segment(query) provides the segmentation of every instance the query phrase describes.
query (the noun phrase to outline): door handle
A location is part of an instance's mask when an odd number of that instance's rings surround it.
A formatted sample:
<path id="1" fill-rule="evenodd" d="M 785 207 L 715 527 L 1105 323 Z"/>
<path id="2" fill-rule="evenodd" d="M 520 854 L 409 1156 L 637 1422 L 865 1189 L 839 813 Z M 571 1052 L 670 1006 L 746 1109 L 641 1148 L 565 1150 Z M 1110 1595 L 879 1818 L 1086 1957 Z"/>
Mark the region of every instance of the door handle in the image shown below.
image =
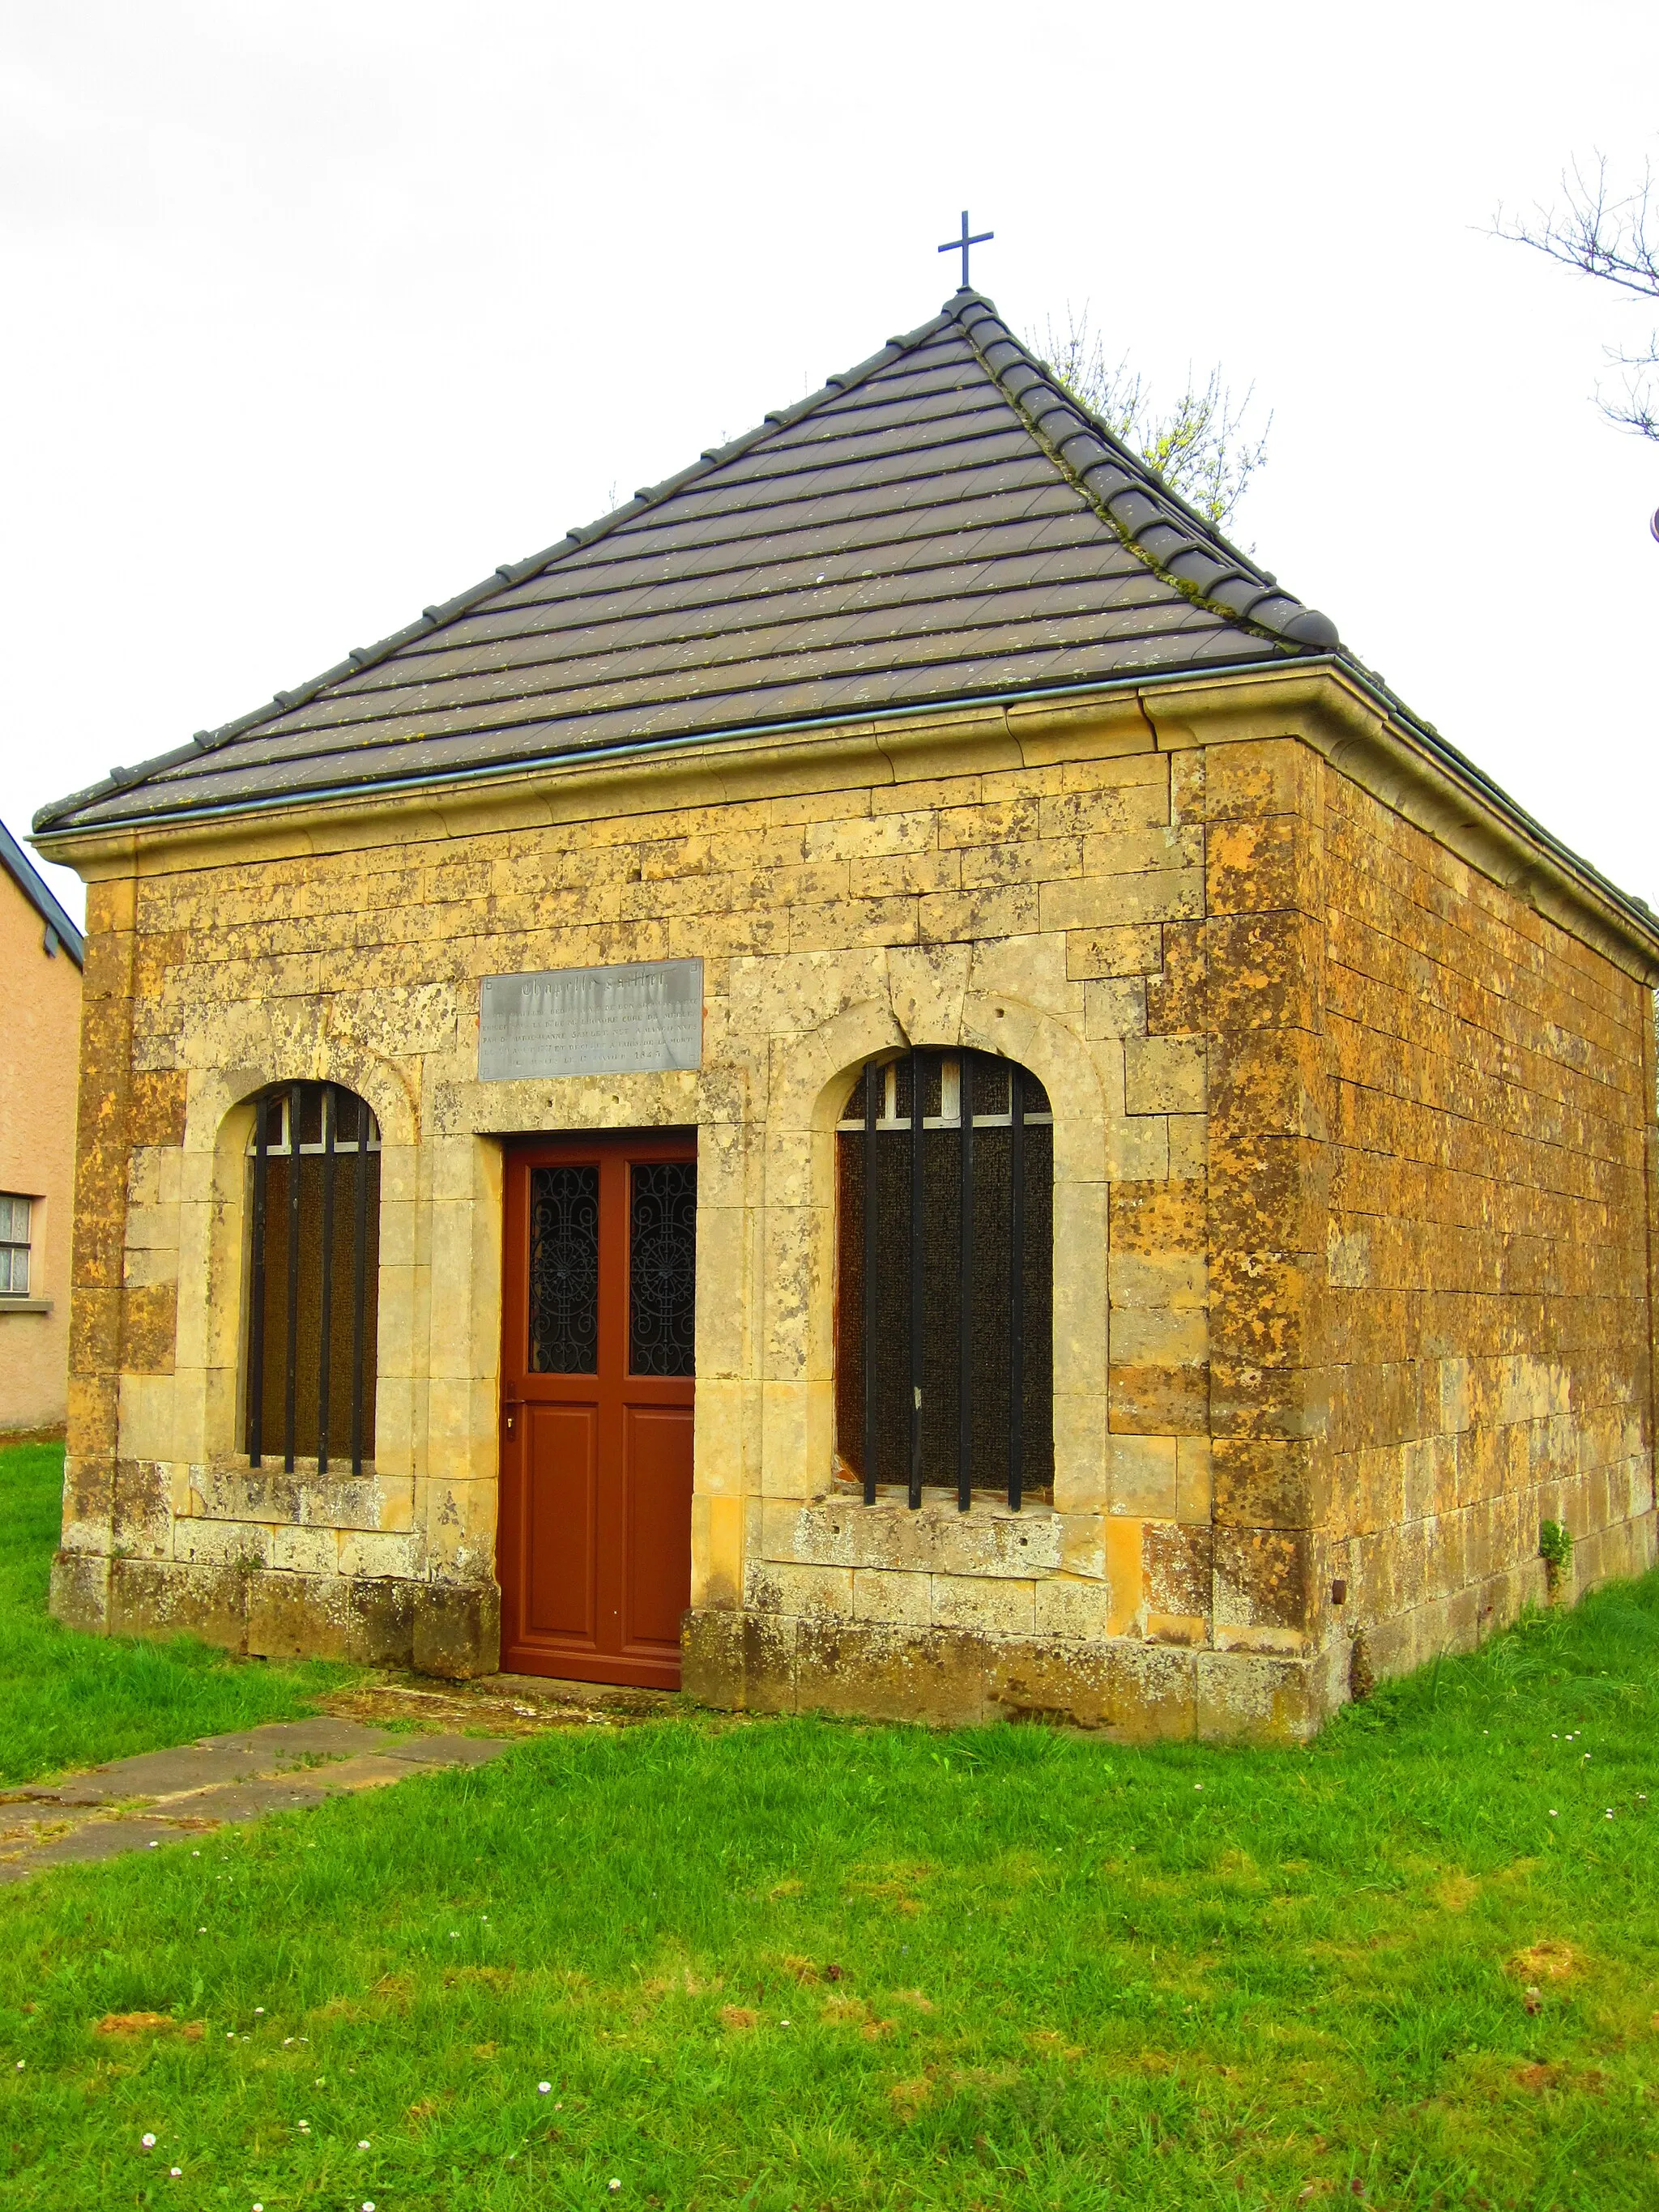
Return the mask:
<path id="1" fill-rule="evenodd" d="M 517 1419 L 519 1410 L 517 1404 L 508 1404 L 503 1407 L 503 1424 L 506 1435 L 509 1437 L 516 1436 Z"/>

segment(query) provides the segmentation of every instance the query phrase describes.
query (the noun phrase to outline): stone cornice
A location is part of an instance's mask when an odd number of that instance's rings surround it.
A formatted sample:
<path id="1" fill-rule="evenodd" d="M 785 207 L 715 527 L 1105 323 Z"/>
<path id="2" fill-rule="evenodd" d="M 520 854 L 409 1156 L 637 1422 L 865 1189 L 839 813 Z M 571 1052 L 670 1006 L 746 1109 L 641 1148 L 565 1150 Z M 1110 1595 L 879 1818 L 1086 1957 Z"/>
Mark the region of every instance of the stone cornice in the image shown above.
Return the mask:
<path id="1" fill-rule="evenodd" d="M 1554 838 L 1474 764 L 1340 664 L 1316 670 L 1297 668 L 1166 691 L 1146 689 L 1143 704 L 1164 747 L 1291 734 L 1302 738 L 1351 781 L 1529 907 L 1647 985 L 1659 984 L 1659 919 Z"/>
<path id="2" fill-rule="evenodd" d="M 1659 920 L 1559 843 L 1483 774 L 1340 659 L 1099 687 L 767 732 L 720 734 L 649 749 L 574 756 L 394 790 L 368 790 L 128 827 L 44 832 L 31 841 L 47 858 L 73 866 L 88 881 L 416 843 L 633 814 L 647 815 L 788 794 L 1150 750 L 1285 736 L 1300 738 L 1346 776 L 1535 910 L 1646 984 L 1659 983 Z"/>

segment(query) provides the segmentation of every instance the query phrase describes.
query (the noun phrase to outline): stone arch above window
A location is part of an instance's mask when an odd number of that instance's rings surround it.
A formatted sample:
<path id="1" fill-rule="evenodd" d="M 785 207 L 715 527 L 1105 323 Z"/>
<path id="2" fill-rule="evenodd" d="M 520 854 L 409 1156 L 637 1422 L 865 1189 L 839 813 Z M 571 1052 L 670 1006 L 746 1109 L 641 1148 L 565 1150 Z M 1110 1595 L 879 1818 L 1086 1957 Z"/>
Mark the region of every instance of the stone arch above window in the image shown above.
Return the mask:
<path id="1" fill-rule="evenodd" d="M 1053 1484 L 1053 1127 L 1048 1097 L 1036 1078 L 1016 1062 L 978 1050 L 921 1048 L 872 1061 L 851 1084 L 837 1127 L 836 1431 L 838 1458 L 873 1504 L 881 1486 L 902 1485 L 914 1508 L 927 1488 L 951 1488 L 965 1511 L 975 1490 L 1004 1491 L 1012 1506 Z"/>
<path id="2" fill-rule="evenodd" d="M 343 1461 L 356 1473 L 374 1453 L 380 1169 L 380 1133 L 374 1112 L 359 1095 L 331 1082 L 296 1082 L 271 1086 L 254 1097 L 250 1162 L 248 1310 L 245 1430 L 246 1451 L 252 1465 L 279 1454 L 289 1472 L 301 1458 L 324 1472 Z"/>

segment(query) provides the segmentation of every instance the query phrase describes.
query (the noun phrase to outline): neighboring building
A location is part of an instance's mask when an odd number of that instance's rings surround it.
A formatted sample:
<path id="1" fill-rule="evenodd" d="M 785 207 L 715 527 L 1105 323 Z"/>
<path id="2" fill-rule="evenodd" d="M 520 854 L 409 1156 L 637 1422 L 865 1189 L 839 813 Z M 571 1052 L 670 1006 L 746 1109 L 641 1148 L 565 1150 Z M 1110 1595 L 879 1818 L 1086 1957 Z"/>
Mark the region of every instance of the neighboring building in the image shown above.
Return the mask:
<path id="1" fill-rule="evenodd" d="M 0 1036 L 0 1434 L 59 1427 L 65 1419 L 69 1344 L 70 1257 L 83 939 L 26 854 L 0 823 L 0 972 L 4 980 Z"/>
<path id="2" fill-rule="evenodd" d="M 1653 1559 L 1654 917 L 1559 846 L 1063 394 L 974 293 L 921 329 L 619 510 L 246 717 L 43 812 L 35 841 L 90 885 L 71 1443 L 55 1606 L 83 1626 L 199 1632 L 256 1653 L 334 1652 L 459 1674 L 507 1668 L 640 1684 L 680 1680 L 712 1703 L 963 1719 L 1041 1712 L 1129 1733 L 1304 1735 L 1363 1678 L 1469 1642 L 1543 1591 L 1540 1524 L 1568 1522 L 1586 1583 Z"/>

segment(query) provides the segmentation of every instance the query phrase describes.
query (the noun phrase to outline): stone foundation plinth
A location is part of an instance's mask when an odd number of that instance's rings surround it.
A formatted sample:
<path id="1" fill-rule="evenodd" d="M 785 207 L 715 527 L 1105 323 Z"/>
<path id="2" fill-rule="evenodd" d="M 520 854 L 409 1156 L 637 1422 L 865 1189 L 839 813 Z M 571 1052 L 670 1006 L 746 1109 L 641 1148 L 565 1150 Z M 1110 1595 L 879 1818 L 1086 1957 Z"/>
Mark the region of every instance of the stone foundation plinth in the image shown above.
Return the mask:
<path id="1" fill-rule="evenodd" d="M 697 1701 L 724 1709 L 769 1712 L 817 1711 L 945 1726 L 979 1725 L 1000 1720 L 1036 1720 L 1103 1732 L 1123 1741 L 1184 1739 L 1287 1743 L 1309 1739 L 1341 1695 L 1338 1669 L 1346 1669 L 1346 1651 L 1339 1649 L 1310 1659 L 1182 1649 L 1121 1638 L 1091 1640 L 999 1635 L 969 1630 L 819 1620 L 781 1615 L 693 1610 L 684 1630 L 684 1688 Z"/>
<path id="2" fill-rule="evenodd" d="M 163 1638 L 186 1633 L 240 1655 L 277 1658 L 319 1657 L 362 1664 L 408 1668 L 455 1680 L 493 1674 L 499 1666 L 499 1592 L 495 1585 L 428 1583 L 395 1577 L 312 1576 L 243 1566 L 132 1559 L 60 1551 L 53 1560 L 51 1609 L 67 1626 L 86 1632 Z"/>

